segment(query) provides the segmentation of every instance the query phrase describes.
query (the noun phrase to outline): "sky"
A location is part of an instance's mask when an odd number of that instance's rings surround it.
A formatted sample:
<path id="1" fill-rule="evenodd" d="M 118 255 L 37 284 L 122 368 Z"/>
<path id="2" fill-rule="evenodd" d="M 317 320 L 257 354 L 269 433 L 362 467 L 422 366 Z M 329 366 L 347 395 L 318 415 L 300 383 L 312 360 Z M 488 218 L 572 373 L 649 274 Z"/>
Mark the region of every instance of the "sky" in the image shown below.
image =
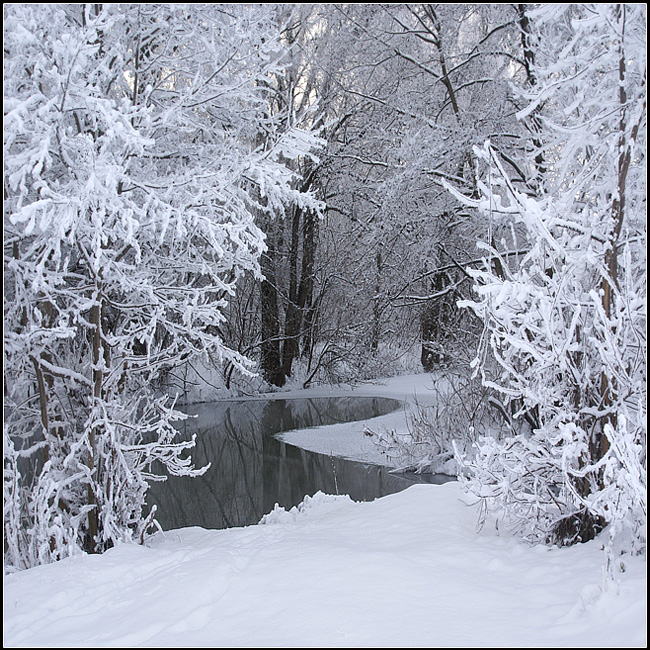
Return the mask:
<path id="1" fill-rule="evenodd" d="M 621 557 L 623 572 L 610 579 L 604 573 L 603 539 L 567 548 L 532 546 L 518 539 L 491 518 L 477 531 L 478 508 L 454 481 L 443 485 L 420 484 L 371 502 L 356 503 L 346 496 L 316 494 L 290 510 L 277 507 L 255 525 L 216 531 L 195 527 L 157 533 L 141 545 L 122 544 L 101 555 L 81 555 L 4 577 L 4 647 L 78 647 L 647 647 L 646 557 Z M 368 455 L 363 426 L 402 426 L 405 410 L 370 422 L 319 428 L 283 436 L 334 452 L 350 457 Z M 426 400 L 428 375 L 420 375 L 357 388 L 353 393 Z M 326 396 L 324 391 L 309 390 L 307 397 Z"/>

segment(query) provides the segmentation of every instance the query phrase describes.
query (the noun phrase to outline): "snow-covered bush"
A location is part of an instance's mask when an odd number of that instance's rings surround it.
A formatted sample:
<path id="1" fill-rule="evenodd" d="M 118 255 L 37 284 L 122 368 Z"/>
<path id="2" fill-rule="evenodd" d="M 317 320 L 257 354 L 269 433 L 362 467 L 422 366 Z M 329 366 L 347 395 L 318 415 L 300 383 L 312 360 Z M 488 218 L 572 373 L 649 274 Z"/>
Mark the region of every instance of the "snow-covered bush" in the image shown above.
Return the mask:
<path id="1" fill-rule="evenodd" d="M 482 384 L 479 378 L 473 377 L 466 366 L 456 364 L 431 374 L 431 384 L 425 406 L 416 394 L 406 411 L 407 431 L 365 429 L 365 433 L 372 441 L 393 467 L 418 473 L 441 473 L 456 477 L 460 470 L 458 463 L 460 457 L 466 458 L 474 453 L 476 441 L 483 436 L 498 438 L 510 429 L 509 422 L 505 421 L 493 396 L 493 391 Z"/>
<path id="2" fill-rule="evenodd" d="M 148 481 L 155 479 L 151 464 L 159 460 L 173 474 L 197 474 L 185 452 L 192 443 L 175 442 L 175 405 L 154 397 L 154 389 L 162 374 L 192 357 L 212 355 L 246 370 L 248 361 L 222 343 L 223 308 L 244 271 L 259 276 L 259 257 L 266 245 L 255 216 L 296 202 L 317 210 L 317 202 L 293 189 L 289 160 L 308 153 L 317 142 L 311 134 L 283 125 L 269 111 L 265 79 L 283 66 L 273 6 L 15 4 L 4 7 L 5 86 L 4 109 L 5 214 L 4 221 L 5 513 L 6 564 L 20 568 L 62 557 L 78 549 L 98 552 L 121 540 L 138 540 L 153 518 L 143 512 Z"/>
<path id="3" fill-rule="evenodd" d="M 634 550 L 645 546 L 646 492 L 646 393 L 645 138 L 646 116 L 645 81 L 645 8 L 640 5 L 551 5 L 532 10 L 529 17 L 535 28 L 534 86 L 524 90 L 528 105 L 519 115 L 523 118 L 535 113 L 541 146 L 529 168 L 544 172 L 534 191 L 515 188 L 491 144 L 476 150 L 481 197 L 470 202 L 486 216 L 489 228 L 485 268 L 473 272 L 477 298 L 464 302 L 486 323 L 476 367 L 486 386 L 498 391 L 517 419 L 527 415 L 536 422 L 532 432 L 519 431 L 502 439 L 485 438 L 479 441 L 477 455 L 466 463 L 466 486 L 528 537 L 561 544 L 590 539 L 608 523 L 614 544 L 624 529 Z M 496 240 L 498 233 L 512 233 L 511 240 L 502 239 L 504 249 L 522 251 L 517 258 L 502 255 Z M 496 360 L 501 372 L 495 379 L 481 373 L 487 358 Z"/>

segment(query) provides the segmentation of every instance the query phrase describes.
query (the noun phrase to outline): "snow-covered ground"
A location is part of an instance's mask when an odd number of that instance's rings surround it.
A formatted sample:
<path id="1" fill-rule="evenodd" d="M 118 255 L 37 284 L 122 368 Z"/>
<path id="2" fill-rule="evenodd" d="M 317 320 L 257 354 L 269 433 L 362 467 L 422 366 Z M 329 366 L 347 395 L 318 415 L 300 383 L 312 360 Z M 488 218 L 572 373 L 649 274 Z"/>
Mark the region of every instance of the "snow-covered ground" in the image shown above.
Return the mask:
<path id="1" fill-rule="evenodd" d="M 4 577 L 4 646 L 65 647 L 69 646 L 350 647 L 646 647 L 646 562 L 644 557 L 622 557 L 625 569 L 614 582 L 604 579 L 602 541 L 566 548 L 530 547 L 490 522 L 477 533 L 477 514 L 456 482 L 443 485 L 418 485 L 370 503 L 356 503 L 344 496 L 316 495 L 290 511 L 277 508 L 258 525 L 224 530 L 189 528 L 156 535 L 143 546 L 121 545 L 100 556 L 80 556 Z M 364 422 L 313 429 L 285 435 L 284 439 L 320 451 L 367 459 Z M 353 394 L 425 399 L 431 377 L 422 375 L 354 389 Z M 373 427 L 402 428 L 406 422 L 403 411 L 372 421 Z M 300 394 L 312 397 L 329 395 L 333 392 L 313 389 Z"/>

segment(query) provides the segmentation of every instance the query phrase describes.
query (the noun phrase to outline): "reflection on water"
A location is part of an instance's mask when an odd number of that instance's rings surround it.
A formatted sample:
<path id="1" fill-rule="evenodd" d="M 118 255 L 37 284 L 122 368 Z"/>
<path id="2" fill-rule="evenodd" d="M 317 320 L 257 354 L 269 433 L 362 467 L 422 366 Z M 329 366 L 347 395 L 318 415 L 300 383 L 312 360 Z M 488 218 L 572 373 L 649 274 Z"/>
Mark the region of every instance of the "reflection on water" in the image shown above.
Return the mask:
<path id="1" fill-rule="evenodd" d="M 336 458 L 300 449 L 276 439 L 272 434 L 298 428 L 366 419 L 394 411 L 402 405 L 398 401 L 381 398 L 355 398 L 340 398 L 269 400 L 204 404 L 186 408 L 186 413 L 198 416 L 181 424 L 181 438 L 188 439 L 197 432 L 197 443 L 191 454 L 197 468 L 211 462 L 211 468 L 201 477 L 170 477 L 165 483 L 153 483 L 147 495 L 147 503 L 158 505 L 157 519 L 164 530 L 190 526 L 200 526 L 213 529 L 254 524 L 277 503 L 288 509 L 318 491 L 330 494 L 347 494 L 354 500 L 369 500 L 404 489 L 423 477 L 392 475 L 384 468 Z M 445 477 L 427 477 L 430 482 L 445 482 Z"/>

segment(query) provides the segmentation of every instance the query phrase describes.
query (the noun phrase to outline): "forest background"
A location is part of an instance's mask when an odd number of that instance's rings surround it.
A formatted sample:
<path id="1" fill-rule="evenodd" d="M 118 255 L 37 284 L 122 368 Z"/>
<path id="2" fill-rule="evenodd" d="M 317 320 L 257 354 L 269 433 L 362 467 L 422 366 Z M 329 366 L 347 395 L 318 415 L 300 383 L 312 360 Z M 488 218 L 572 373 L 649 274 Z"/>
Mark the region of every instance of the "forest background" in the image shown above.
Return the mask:
<path id="1" fill-rule="evenodd" d="M 453 458 L 460 480 L 493 511 L 504 513 L 523 537 L 551 543 L 586 541 L 608 526 L 611 557 L 645 549 L 646 502 L 646 20 L 645 5 L 9 5 L 5 5 L 4 164 L 4 500 L 5 566 L 18 570 L 84 551 L 101 552 L 121 541 L 141 541 L 155 523 L 155 512 L 143 508 L 155 461 L 176 475 L 197 473 L 186 453 L 191 444 L 176 442 L 174 394 L 185 394 L 208 374 L 229 390 L 250 392 L 254 374 L 273 390 L 291 383 L 358 381 L 420 368 L 429 371 L 444 367 L 470 411 L 443 428 L 431 412 L 420 422 L 427 443 L 417 467 L 432 470 Z"/>

